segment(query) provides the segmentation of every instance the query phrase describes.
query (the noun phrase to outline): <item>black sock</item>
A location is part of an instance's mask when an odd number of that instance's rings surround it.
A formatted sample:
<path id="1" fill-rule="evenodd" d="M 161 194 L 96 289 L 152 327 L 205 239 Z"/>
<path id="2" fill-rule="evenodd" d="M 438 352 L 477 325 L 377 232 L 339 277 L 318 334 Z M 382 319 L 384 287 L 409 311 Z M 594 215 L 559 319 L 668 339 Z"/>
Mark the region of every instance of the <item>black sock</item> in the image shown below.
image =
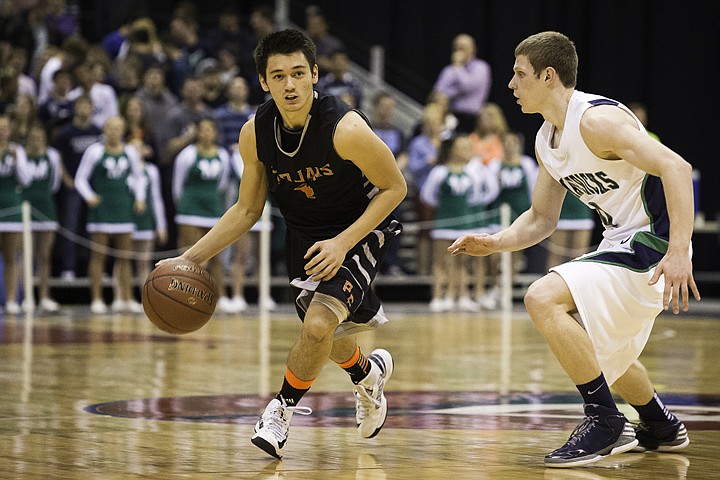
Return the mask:
<path id="1" fill-rule="evenodd" d="M 604 406 L 616 410 L 617 408 L 609 388 L 603 374 L 601 372 L 600 376 L 588 383 L 576 386 L 583 398 L 585 404 L 595 404 Z"/>
<path id="2" fill-rule="evenodd" d="M 353 383 L 357 384 L 368 376 L 371 369 L 371 365 L 367 357 L 362 352 L 359 346 L 357 346 L 356 350 L 352 357 L 347 361 L 343 363 L 339 363 L 337 364 L 348 373 Z"/>
<path id="3" fill-rule="evenodd" d="M 295 406 L 300 400 L 309 390 L 311 385 L 314 380 L 308 381 L 304 381 L 299 379 L 287 368 L 281 389 L 276 398 L 282 402 L 284 398 L 284 402 L 289 406 Z"/>
<path id="4" fill-rule="evenodd" d="M 652 421 L 673 421 L 677 418 L 670 412 L 669 412 L 658 396 L 656 392 L 655 392 L 650 402 L 645 405 L 639 406 L 630 404 L 639 414 L 641 419 Z"/>

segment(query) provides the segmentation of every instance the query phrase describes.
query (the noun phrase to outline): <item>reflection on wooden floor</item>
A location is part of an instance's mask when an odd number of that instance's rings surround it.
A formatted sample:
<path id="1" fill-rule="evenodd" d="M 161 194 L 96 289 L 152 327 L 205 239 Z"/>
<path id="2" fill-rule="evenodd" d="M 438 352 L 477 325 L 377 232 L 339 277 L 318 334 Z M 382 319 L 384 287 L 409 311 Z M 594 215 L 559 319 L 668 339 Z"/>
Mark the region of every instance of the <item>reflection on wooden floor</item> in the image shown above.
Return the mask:
<path id="1" fill-rule="evenodd" d="M 255 313 L 238 316 L 217 316 L 201 331 L 179 338 L 156 330 L 143 316 L 90 316 L 86 308 L 67 308 L 63 314 L 31 318 L 0 316 L 0 479 L 250 478 L 255 479 L 644 479 L 695 479 L 718 478 L 715 460 L 720 452 L 720 385 L 717 366 L 720 361 L 720 317 L 661 316 L 642 358 L 663 397 L 689 428 L 692 444 L 681 454 L 621 454 L 587 467 L 566 470 L 544 469 L 543 455 L 562 444 L 581 417 L 581 399 L 522 310 L 509 314 L 427 314 L 421 306 L 387 305 L 391 322 L 376 332 L 362 334 L 359 341 L 367 353 L 379 345 L 393 353 L 397 367 L 386 389 L 390 411 L 385 428 L 375 439 L 361 440 L 354 429 L 354 404 L 348 377 L 330 363 L 302 402 L 315 410 L 310 417 L 295 416 L 283 462 L 274 460 L 249 443 L 254 423 L 281 381 L 287 352 L 297 336 L 299 322 L 288 307 L 265 322 Z M 631 408 L 622 410 L 634 419 Z"/>

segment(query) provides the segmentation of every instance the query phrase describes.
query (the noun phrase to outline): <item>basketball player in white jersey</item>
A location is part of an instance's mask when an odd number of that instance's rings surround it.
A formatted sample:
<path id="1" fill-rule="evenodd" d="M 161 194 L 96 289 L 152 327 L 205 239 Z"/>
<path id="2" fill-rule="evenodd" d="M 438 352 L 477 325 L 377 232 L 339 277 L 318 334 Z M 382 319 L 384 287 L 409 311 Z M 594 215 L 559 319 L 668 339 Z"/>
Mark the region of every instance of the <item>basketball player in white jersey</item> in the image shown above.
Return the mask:
<path id="1" fill-rule="evenodd" d="M 584 400 L 585 417 L 564 446 L 546 455 L 545 464 L 550 467 L 572 467 L 594 462 L 605 456 L 632 450 L 676 451 L 690 443 L 684 426 L 660 401 L 644 367 L 637 360 L 649 337 L 656 315 L 672 306 L 673 312 L 687 311 L 690 291 L 698 301 L 700 297 L 692 275 L 691 240 L 693 221 L 693 196 L 690 165 L 677 154 L 649 136 L 640 122 L 624 105 L 609 99 L 575 90 L 578 60 L 573 42 L 558 32 L 542 32 L 522 41 L 515 50 L 514 75 L 508 84 L 524 113 L 540 113 L 545 121 L 537 135 L 535 146 L 540 169 L 531 207 L 508 228 L 493 235 L 470 235 L 459 238 L 449 249 L 450 253 L 483 256 L 494 252 L 522 250 L 546 238 L 555 230 L 566 191 L 596 210 L 604 225 L 604 238 L 598 250 L 558 266 L 530 286 L 524 300 L 528 312 L 571 380 L 575 383 Z M 639 413 L 641 423 L 633 428 L 617 408 L 610 392 L 610 385 Z"/>

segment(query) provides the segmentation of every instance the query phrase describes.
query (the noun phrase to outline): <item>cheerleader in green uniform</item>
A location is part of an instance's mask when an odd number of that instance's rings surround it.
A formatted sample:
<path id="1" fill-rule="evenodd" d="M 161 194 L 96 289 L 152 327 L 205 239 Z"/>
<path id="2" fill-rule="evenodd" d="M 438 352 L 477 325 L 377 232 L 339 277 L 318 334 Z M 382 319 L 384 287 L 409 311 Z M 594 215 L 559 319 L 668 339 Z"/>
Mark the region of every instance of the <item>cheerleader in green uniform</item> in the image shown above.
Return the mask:
<path id="1" fill-rule="evenodd" d="M 10 314 L 17 314 L 22 311 L 17 301 L 18 275 L 19 269 L 18 260 L 20 252 L 22 226 L 21 209 L 21 188 L 28 185 L 31 180 L 27 166 L 27 160 L 25 151 L 21 145 L 10 142 L 10 122 L 8 116 L 0 116 L 0 248 L 4 269 L 4 282 L 6 293 L 6 311 Z"/>
<path id="2" fill-rule="evenodd" d="M 107 251 L 110 244 L 123 254 L 116 255 L 115 266 L 118 270 L 118 287 L 111 307 L 114 312 L 130 311 L 134 313 L 142 313 L 142 307 L 133 299 L 130 257 L 133 249 L 131 235 L 135 228 L 134 215 L 145 211 L 145 199 L 146 191 L 141 180 L 130 182 L 130 177 L 142 178 L 142 167 L 138 152 L 133 146 L 124 143 L 125 121 L 120 117 L 111 117 L 103 124 L 104 140 L 89 146 L 83 155 L 75 177 L 75 187 L 89 206 L 87 228 L 93 245 L 89 262 L 90 289 L 92 298 L 91 309 L 92 313 L 104 313 L 108 310 L 102 299 L 102 278 Z"/>
<path id="3" fill-rule="evenodd" d="M 497 184 L 487 184 L 483 175 L 485 168 L 478 159 L 474 163 L 470 140 L 467 135 L 458 135 L 442 142 L 438 155 L 438 165 L 432 169 L 421 191 L 421 200 L 434 209 L 434 222 L 430 235 L 433 246 L 433 276 L 432 299 L 428 308 L 434 312 L 452 310 L 456 308 L 467 311 L 477 311 L 478 305 L 469 297 L 467 261 L 446 255 L 446 249 L 452 239 L 464 233 L 477 231 L 486 221 L 483 215 L 484 206 L 497 196 L 498 190 Z"/>
<path id="4" fill-rule="evenodd" d="M 47 146 L 47 136 L 43 126 L 36 124 L 29 129 L 26 150 L 28 161 L 28 167 L 32 178 L 31 182 L 23 191 L 23 199 L 29 201 L 32 207 L 32 221 L 31 225 L 34 237 L 35 261 L 38 276 L 39 304 L 40 309 L 49 312 L 59 311 L 59 305 L 49 296 L 49 282 L 51 263 L 51 254 L 58 226 L 57 210 L 54 198 L 54 194 L 59 190 L 62 176 L 62 165 L 59 152 L 53 148 Z"/>
<path id="5" fill-rule="evenodd" d="M 194 244 L 211 229 L 224 213 L 223 196 L 229 182 L 230 168 L 228 152 L 217 143 L 218 131 L 215 122 L 211 119 L 202 119 L 197 126 L 197 140 L 183 149 L 175 159 L 172 186 L 176 209 L 175 221 L 178 226 L 178 237 L 180 248 L 186 248 Z M 218 309 L 225 312 L 230 302 L 224 288 L 223 268 L 218 255 L 208 262 L 207 267 L 219 288 Z"/>

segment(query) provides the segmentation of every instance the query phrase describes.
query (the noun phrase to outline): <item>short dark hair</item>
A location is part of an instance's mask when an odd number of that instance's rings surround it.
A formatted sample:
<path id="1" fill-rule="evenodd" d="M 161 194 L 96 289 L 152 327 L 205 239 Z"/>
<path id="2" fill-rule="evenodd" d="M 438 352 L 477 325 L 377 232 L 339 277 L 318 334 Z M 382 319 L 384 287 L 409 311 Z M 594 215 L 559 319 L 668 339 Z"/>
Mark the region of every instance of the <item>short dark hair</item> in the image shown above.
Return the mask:
<path id="1" fill-rule="evenodd" d="M 533 73 L 538 77 L 547 66 L 555 69 L 563 85 L 568 88 L 574 88 L 577 82 L 578 58 L 574 43 L 566 36 L 560 33 L 552 31 L 546 31 L 531 36 L 522 41 L 515 49 L 515 57 L 522 55 L 526 56 L 533 68 Z"/>
<path id="2" fill-rule="evenodd" d="M 259 41 L 254 51 L 254 57 L 256 65 L 257 73 L 264 79 L 266 75 L 267 63 L 270 56 L 274 54 L 291 54 L 297 52 L 302 52 L 309 64 L 311 68 L 316 64 L 316 48 L 314 43 L 307 34 L 296 29 L 286 29 L 270 33 Z"/>

